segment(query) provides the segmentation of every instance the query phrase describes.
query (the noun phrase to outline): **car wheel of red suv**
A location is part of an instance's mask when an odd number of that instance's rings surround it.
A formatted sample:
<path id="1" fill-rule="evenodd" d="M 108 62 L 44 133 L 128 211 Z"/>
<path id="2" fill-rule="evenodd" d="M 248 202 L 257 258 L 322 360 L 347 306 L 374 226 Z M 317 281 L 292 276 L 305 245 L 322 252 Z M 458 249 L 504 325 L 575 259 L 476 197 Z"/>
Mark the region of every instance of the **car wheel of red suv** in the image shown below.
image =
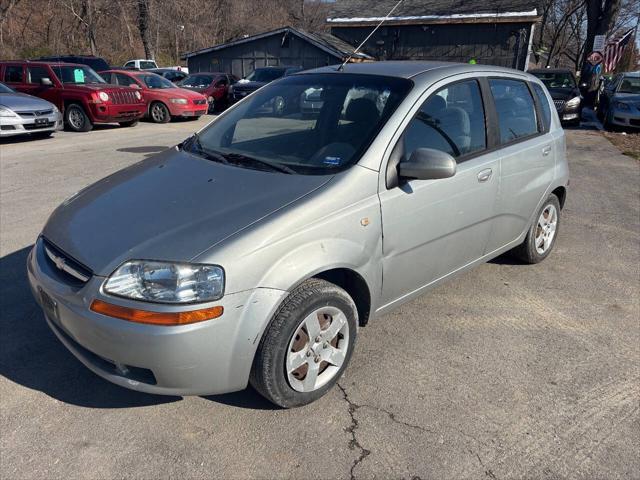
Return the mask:
<path id="1" fill-rule="evenodd" d="M 93 124 L 81 106 L 76 104 L 71 104 L 66 107 L 64 114 L 65 125 L 71 130 L 77 132 L 88 132 L 93 128 Z"/>

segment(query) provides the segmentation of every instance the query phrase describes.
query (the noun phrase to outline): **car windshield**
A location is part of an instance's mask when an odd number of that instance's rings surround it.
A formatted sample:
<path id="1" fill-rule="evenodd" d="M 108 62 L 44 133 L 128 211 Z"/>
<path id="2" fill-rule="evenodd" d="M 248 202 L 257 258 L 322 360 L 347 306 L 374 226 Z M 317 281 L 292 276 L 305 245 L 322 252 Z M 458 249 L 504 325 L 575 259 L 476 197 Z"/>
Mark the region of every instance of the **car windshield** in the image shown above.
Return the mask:
<path id="1" fill-rule="evenodd" d="M 104 79 L 88 66 L 74 65 L 65 66 L 67 65 L 57 66 L 58 65 L 51 67 L 60 81 L 64 84 L 104 84 L 106 83 Z"/>
<path id="2" fill-rule="evenodd" d="M 286 70 L 281 68 L 268 68 L 260 69 L 260 68 L 255 70 L 245 78 L 249 81 L 260 82 L 267 83 L 277 79 L 284 75 Z"/>
<path id="3" fill-rule="evenodd" d="M 537 72 L 533 74 L 540 79 L 544 83 L 547 88 L 575 88 L 575 83 L 573 75 L 567 72 Z"/>
<path id="4" fill-rule="evenodd" d="M 640 77 L 636 77 L 624 76 L 617 93 L 636 94 L 640 94 Z"/>
<path id="5" fill-rule="evenodd" d="M 322 175 L 331 174 L 348 168 L 357 162 L 385 123 L 414 85 L 409 79 L 344 73 L 340 74 L 312 74 L 287 77 L 259 90 L 236 107 L 230 110 L 183 145 L 184 149 L 208 159 L 245 168 L 300 174 Z M 314 102 L 306 101 L 312 91 Z"/>
<path id="6" fill-rule="evenodd" d="M 144 83 L 148 88 L 153 89 L 162 89 L 175 88 L 175 85 L 168 80 L 161 76 L 156 74 L 145 74 L 135 76 Z"/>
<path id="7" fill-rule="evenodd" d="M 0 93 L 14 93 L 14 91 L 5 85 L 1 83 L 0 84 Z"/>
<path id="8" fill-rule="evenodd" d="M 213 81 L 214 77 L 210 75 L 192 75 L 183 80 L 181 83 L 182 86 L 195 87 L 206 87 L 210 85 Z"/>
<path id="9" fill-rule="evenodd" d="M 154 69 L 158 67 L 154 61 L 140 61 L 140 68 L 143 69 Z"/>

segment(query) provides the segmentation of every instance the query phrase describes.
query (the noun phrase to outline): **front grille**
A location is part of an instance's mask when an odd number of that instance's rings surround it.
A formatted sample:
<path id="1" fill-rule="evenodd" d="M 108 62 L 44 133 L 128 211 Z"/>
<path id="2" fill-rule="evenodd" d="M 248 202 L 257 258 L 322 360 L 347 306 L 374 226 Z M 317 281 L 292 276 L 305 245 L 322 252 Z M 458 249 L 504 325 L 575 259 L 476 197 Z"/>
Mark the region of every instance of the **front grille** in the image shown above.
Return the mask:
<path id="1" fill-rule="evenodd" d="M 47 116 L 52 114 L 53 112 L 52 108 L 47 110 L 29 111 L 21 111 L 15 112 L 19 115 L 24 118 L 32 118 L 40 116 Z"/>
<path id="2" fill-rule="evenodd" d="M 559 111 L 563 109 L 565 105 L 566 101 L 562 100 L 554 100 L 554 104 L 557 110 Z"/>
<path id="3" fill-rule="evenodd" d="M 4 130 L 6 131 L 11 130 L 15 130 L 15 126 L 11 125 L 1 125 L 0 128 L 0 130 Z"/>
<path id="4" fill-rule="evenodd" d="M 114 90 L 108 93 L 113 104 L 134 104 L 139 103 L 135 95 L 135 91 L 131 90 L 122 89 L 120 90 Z"/>
<path id="5" fill-rule="evenodd" d="M 45 256 L 50 266 L 58 272 L 61 278 L 76 286 L 85 284 L 92 276 L 93 272 L 82 264 L 66 254 L 50 242 L 43 238 L 43 244 Z"/>
<path id="6" fill-rule="evenodd" d="M 23 126 L 25 130 L 34 130 L 53 127 L 55 124 L 55 122 L 45 122 L 47 123 L 43 123 L 37 124 L 36 123 L 30 124 L 24 124 Z"/>
<path id="7" fill-rule="evenodd" d="M 207 103 L 207 100 L 205 99 L 197 99 L 192 102 L 196 105 L 203 105 Z"/>
<path id="8" fill-rule="evenodd" d="M 630 124 L 634 126 L 640 126 L 640 119 L 629 119 Z"/>

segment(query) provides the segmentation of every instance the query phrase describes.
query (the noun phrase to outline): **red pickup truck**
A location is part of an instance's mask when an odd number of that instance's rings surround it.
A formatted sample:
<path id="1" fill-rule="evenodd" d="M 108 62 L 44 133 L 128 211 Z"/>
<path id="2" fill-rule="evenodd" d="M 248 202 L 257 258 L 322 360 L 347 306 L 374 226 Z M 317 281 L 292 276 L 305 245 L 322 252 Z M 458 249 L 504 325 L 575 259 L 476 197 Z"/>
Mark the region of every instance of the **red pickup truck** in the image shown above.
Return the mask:
<path id="1" fill-rule="evenodd" d="M 86 65 L 66 63 L 20 61 L 0 62 L 0 80 L 15 90 L 42 98 L 56 105 L 63 114 L 66 127 L 72 131 L 85 132 L 92 129 L 94 123 L 117 123 L 125 127 L 137 125 L 138 121 L 146 112 L 146 105 L 141 92 L 132 89 L 106 83 L 99 75 Z"/>

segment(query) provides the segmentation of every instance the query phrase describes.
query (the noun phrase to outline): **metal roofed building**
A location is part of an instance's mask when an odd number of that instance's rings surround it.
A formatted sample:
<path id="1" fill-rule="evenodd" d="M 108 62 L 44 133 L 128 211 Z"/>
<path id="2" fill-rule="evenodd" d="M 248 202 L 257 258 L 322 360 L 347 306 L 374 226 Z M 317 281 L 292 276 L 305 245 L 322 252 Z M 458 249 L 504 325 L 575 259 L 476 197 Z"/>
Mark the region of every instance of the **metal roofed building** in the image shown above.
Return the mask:
<path id="1" fill-rule="evenodd" d="M 375 34 L 365 44 L 362 51 L 379 60 L 441 60 L 459 62 L 473 62 L 496 65 L 524 70 L 528 62 L 535 23 L 539 21 L 539 6 L 537 0 L 500 0 L 494 1 L 464 0 L 405 0 Z M 381 0 L 374 2 L 366 0 L 337 0 L 332 6 L 327 22 L 333 35 L 352 45 L 358 45 L 393 8 L 398 0 Z"/>
<path id="2" fill-rule="evenodd" d="M 190 73 L 209 71 L 217 71 L 231 73 L 239 77 L 245 77 L 256 68 L 268 66 L 301 66 L 306 69 L 344 62 L 351 54 L 353 62 L 372 61 L 372 57 L 364 53 L 354 53 L 355 47 L 328 33 L 312 33 L 290 27 L 285 27 L 243 38 L 185 54 L 183 58 L 187 60 Z"/>

